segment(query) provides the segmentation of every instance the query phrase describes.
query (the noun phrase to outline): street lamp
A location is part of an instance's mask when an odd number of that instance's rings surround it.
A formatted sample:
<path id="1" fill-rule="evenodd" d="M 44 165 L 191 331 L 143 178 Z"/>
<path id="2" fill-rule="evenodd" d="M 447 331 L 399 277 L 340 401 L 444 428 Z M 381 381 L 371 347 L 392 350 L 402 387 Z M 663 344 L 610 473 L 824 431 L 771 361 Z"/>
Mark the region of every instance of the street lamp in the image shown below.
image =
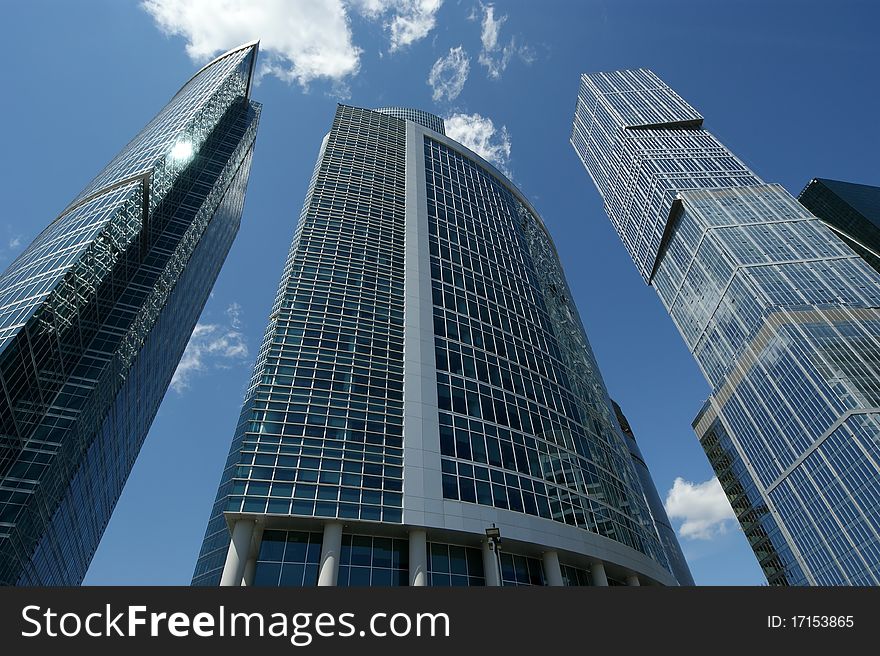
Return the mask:
<path id="1" fill-rule="evenodd" d="M 499 586 L 504 586 L 503 581 L 500 550 L 501 550 L 501 540 L 500 529 L 493 525 L 485 530 L 486 538 L 491 550 L 495 553 L 497 568 Z"/>

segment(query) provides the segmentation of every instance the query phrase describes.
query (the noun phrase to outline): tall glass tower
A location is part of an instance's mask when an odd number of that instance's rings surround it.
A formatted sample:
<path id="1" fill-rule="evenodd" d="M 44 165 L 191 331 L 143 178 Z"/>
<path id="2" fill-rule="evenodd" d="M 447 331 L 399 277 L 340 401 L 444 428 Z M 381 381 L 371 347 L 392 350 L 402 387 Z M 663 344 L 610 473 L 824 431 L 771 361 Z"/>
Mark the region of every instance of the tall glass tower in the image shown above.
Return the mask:
<path id="1" fill-rule="evenodd" d="M 702 126 L 703 117 L 651 72 L 643 69 L 582 75 L 571 142 L 602 196 L 606 212 L 642 276 L 656 290 L 713 390 L 693 425 L 770 584 L 873 585 L 880 581 L 880 275 L 829 229 L 779 185 L 764 183 Z"/>
<path id="2" fill-rule="evenodd" d="M 212 286 L 239 227 L 260 109 L 248 99 L 258 44 L 252 43 L 224 54 L 200 70 L 0 276 L 0 524 L 0 585 L 78 585 L 83 577 Z"/>
<path id="3" fill-rule="evenodd" d="M 550 238 L 538 214 L 507 178 L 467 148 L 445 136 L 440 117 L 405 108 L 363 109 L 339 105 L 330 133 L 324 139 L 232 444 L 193 579 L 194 585 L 454 585 L 675 584 L 624 437 L 614 414 Z M 500 551 L 493 550 L 486 529 L 500 530 Z"/>

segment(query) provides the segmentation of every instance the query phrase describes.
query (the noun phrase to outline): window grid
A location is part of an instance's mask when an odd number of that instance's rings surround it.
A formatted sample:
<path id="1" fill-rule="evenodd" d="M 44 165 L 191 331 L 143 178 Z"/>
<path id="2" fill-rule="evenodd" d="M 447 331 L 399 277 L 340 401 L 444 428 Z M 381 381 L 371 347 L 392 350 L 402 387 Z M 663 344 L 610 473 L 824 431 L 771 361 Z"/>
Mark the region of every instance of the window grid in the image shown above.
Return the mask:
<path id="1" fill-rule="evenodd" d="M 337 586 L 352 587 L 367 586 L 374 587 L 407 586 L 409 582 L 408 541 L 404 539 L 363 535 L 345 535 L 342 539 Z"/>
<path id="2" fill-rule="evenodd" d="M 501 566 L 503 586 L 541 586 L 546 585 L 541 561 L 536 558 L 501 552 Z"/>
<path id="3" fill-rule="evenodd" d="M 472 547 L 434 542 L 429 542 L 427 546 L 429 582 L 431 586 L 485 586 L 485 579 L 481 549 Z"/>
<path id="4" fill-rule="evenodd" d="M 194 578 L 196 582 L 219 581 L 224 551 L 230 541 L 222 512 L 245 512 L 400 523 L 402 519 L 403 405 L 405 121 L 372 111 L 340 105 L 324 148 L 317 163 L 291 246 L 236 430 Z"/>
<path id="5" fill-rule="evenodd" d="M 315 532 L 305 532 L 274 530 L 263 530 L 260 547 L 255 569 L 253 585 L 257 587 L 275 587 L 279 586 L 302 587 L 316 586 L 322 545 L 322 534 Z"/>
<path id="6" fill-rule="evenodd" d="M 425 148 L 440 434 L 443 497 L 504 508 L 574 525 L 622 542 L 666 564 L 622 436 L 612 425 L 607 397 L 555 255 L 543 227 L 494 176 L 454 150 L 426 137 Z"/>

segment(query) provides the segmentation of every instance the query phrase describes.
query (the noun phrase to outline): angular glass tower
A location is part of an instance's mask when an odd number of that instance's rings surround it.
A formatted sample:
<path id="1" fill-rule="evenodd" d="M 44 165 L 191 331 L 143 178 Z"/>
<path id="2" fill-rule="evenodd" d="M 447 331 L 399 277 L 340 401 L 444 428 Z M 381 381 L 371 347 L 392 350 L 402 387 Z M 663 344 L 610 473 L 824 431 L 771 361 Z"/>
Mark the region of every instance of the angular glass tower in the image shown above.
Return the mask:
<path id="1" fill-rule="evenodd" d="M 193 579 L 194 585 L 499 585 L 534 584 L 675 583 L 623 436 L 592 354 L 550 238 L 538 214 L 508 179 L 470 150 L 445 136 L 441 118 L 403 107 L 374 110 L 339 105 L 330 133 L 324 139 L 238 424 Z M 502 550 L 493 553 L 485 533 L 493 525 L 501 532 Z"/>
<path id="2" fill-rule="evenodd" d="M 224 54 L 200 70 L 145 127 L 0 276 L 0 528 L 0 585 L 79 585 L 239 226 L 260 108 L 248 99 L 257 46 L 254 42 Z"/>
<path id="3" fill-rule="evenodd" d="M 571 142 L 602 196 L 606 212 L 642 276 L 656 290 L 713 390 L 693 425 L 770 584 L 875 585 L 880 578 L 880 275 L 778 184 L 765 184 L 701 125 L 704 118 L 648 69 L 582 75 Z"/>
<path id="4" fill-rule="evenodd" d="M 880 272 L 880 187 L 816 178 L 811 181 L 799 195 L 798 200 L 816 216 L 823 220 L 835 233 L 857 253 L 863 257 L 874 269 Z"/>

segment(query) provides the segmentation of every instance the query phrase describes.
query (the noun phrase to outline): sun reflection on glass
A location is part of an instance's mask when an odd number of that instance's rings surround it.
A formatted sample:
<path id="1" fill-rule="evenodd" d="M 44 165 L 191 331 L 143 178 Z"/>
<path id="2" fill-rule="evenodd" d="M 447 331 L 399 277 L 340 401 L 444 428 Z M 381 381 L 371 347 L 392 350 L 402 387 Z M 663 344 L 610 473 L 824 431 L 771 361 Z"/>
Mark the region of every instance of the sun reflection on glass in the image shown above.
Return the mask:
<path id="1" fill-rule="evenodd" d="M 193 145 L 191 141 L 183 139 L 181 139 L 172 147 L 170 155 L 173 160 L 180 162 L 190 159 L 193 153 Z"/>

